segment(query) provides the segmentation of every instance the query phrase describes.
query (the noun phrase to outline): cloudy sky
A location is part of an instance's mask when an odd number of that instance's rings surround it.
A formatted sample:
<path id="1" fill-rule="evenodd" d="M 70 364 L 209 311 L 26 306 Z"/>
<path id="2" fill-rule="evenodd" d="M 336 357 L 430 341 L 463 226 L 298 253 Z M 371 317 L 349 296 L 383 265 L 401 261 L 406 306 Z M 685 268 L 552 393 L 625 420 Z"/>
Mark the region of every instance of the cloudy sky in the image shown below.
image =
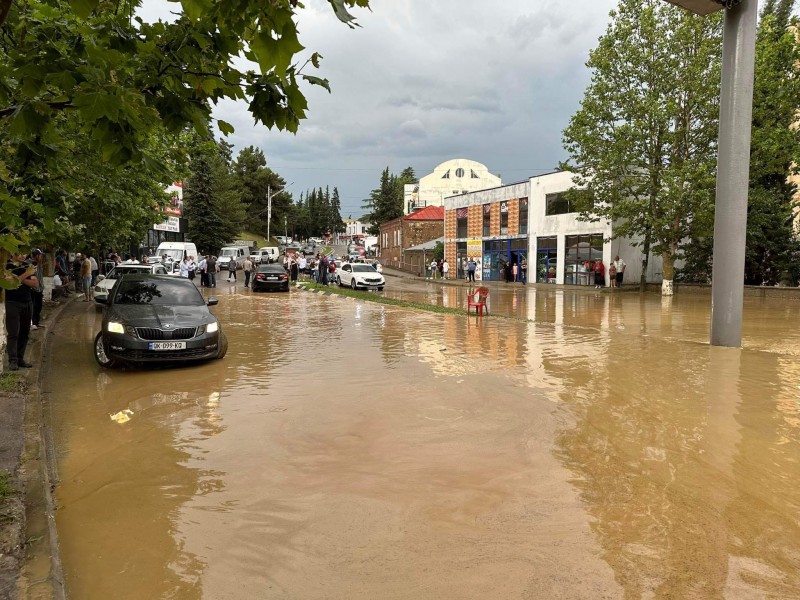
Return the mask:
<path id="1" fill-rule="evenodd" d="M 283 176 L 295 198 L 309 188 L 329 185 L 340 190 L 343 217 L 360 215 L 363 200 L 376 185 L 385 166 L 395 173 L 410 165 L 419 177 L 429 174 L 436 165 L 451 158 L 467 158 L 481 162 L 508 184 L 551 169 L 565 157 L 560 134 L 579 104 L 590 74 L 583 64 L 609 21 L 608 13 L 616 4 L 615 0 L 507 0 L 371 0 L 372 11 L 354 10 L 361 28 L 351 30 L 336 19 L 325 0 L 307 0 L 299 18 L 300 38 L 309 53 L 316 50 L 324 56 L 320 69 L 308 72 L 331 80 L 332 93 L 308 85 L 309 116 L 296 135 L 255 126 L 244 105 L 228 102 L 217 107 L 214 115 L 233 124 L 237 132 L 228 138 L 237 149 L 252 144 L 263 148 L 270 167 Z M 148 19 L 168 16 L 169 5 L 159 0 L 145 0 L 141 15 Z"/>

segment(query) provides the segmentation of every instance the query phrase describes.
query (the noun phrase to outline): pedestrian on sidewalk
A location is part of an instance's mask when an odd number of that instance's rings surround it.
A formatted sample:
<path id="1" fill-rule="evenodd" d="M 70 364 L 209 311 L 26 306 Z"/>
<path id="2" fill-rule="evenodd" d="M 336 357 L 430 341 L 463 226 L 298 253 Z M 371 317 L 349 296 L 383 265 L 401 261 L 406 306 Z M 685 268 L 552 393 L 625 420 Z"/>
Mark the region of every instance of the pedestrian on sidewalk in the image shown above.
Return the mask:
<path id="1" fill-rule="evenodd" d="M 448 279 L 449 275 L 449 264 L 447 260 L 445 259 L 442 263 L 442 275 L 443 279 Z"/>
<path id="2" fill-rule="evenodd" d="M 180 277 L 188 279 L 189 275 L 189 260 L 188 256 L 185 256 L 179 265 L 179 273 Z"/>
<path id="3" fill-rule="evenodd" d="M 525 284 L 527 281 L 527 263 L 525 259 L 522 259 L 520 266 L 521 279 L 521 283 Z"/>
<path id="4" fill-rule="evenodd" d="M 71 266 L 72 272 L 72 276 L 74 283 L 76 295 L 82 292 L 82 282 L 81 275 L 82 261 L 82 257 L 81 253 L 77 253 L 74 260 Z"/>
<path id="5" fill-rule="evenodd" d="M 35 330 L 39 328 L 43 303 L 44 286 L 43 277 L 43 269 L 44 253 L 39 249 L 35 249 L 31 254 L 31 258 L 30 262 L 35 265 L 36 269 L 35 276 L 37 280 L 37 286 L 31 289 L 32 309 L 31 328 Z"/>
<path id="6" fill-rule="evenodd" d="M 475 282 L 475 277 L 476 269 L 477 265 L 474 258 L 470 258 L 470 259 L 467 265 L 468 281 Z"/>
<path id="7" fill-rule="evenodd" d="M 31 262 L 27 261 L 24 254 L 18 254 L 14 260 L 9 259 L 6 265 L 6 270 L 17 279 L 19 286 L 14 289 L 8 289 L 5 293 L 5 322 L 7 337 L 7 347 L 6 347 L 10 371 L 17 371 L 20 367 L 29 368 L 33 366 L 24 360 L 24 354 L 26 349 L 30 331 L 32 314 L 32 303 L 31 290 L 39 285 L 35 277 L 36 267 Z"/>
<path id="8" fill-rule="evenodd" d="M 228 278 L 228 282 L 235 282 L 237 278 L 236 277 L 236 272 L 238 265 L 235 257 L 231 257 L 228 263 L 228 270 L 229 274 Z"/>
<path id="9" fill-rule="evenodd" d="M 82 285 L 84 289 L 84 301 L 88 302 L 92 300 L 92 288 L 91 284 L 92 276 L 92 266 L 87 252 L 87 254 L 82 262 L 80 274 L 82 281 Z"/>
<path id="10" fill-rule="evenodd" d="M 94 286 L 96 283 L 97 276 L 99 273 L 99 266 L 94 256 L 90 254 L 89 258 L 91 265 L 91 286 Z"/>
<path id="11" fill-rule="evenodd" d="M 513 283 L 518 281 L 519 270 L 518 265 L 519 264 L 515 263 L 512 266 L 512 279 Z"/>
<path id="12" fill-rule="evenodd" d="M 602 289 L 605 285 L 605 267 L 601 259 L 597 259 L 594 263 L 592 270 L 594 271 L 595 281 L 595 289 Z"/>
<path id="13" fill-rule="evenodd" d="M 621 288 L 623 282 L 624 274 L 626 267 L 626 262 L 617 255 L 614 260 L 614 265 L 616 269 L 616 287 Z"/>
<path id="14" fill-rule="evenodd" d="M 615 261 L 611 261 L 608 269 L 609 277 L 609 283 L 611 288 L 617 288 L 616 281 L 616 274 L 617 274 Z"/>
<path id="15" fill-rule="evenodd" d="M 193 281 L 195 277 L 197 266 L 194 255 L 189 257 L 188 274 L 188 280 Z"/>
<path id="16" fill-rule="evenodd" d="M 207 274 L 207 283 L 208 287 L 215 288 L 216 286 L 216 274 L 218 269 L 216 256 L 211 255 L 208 259 L 206 264 Z"/>

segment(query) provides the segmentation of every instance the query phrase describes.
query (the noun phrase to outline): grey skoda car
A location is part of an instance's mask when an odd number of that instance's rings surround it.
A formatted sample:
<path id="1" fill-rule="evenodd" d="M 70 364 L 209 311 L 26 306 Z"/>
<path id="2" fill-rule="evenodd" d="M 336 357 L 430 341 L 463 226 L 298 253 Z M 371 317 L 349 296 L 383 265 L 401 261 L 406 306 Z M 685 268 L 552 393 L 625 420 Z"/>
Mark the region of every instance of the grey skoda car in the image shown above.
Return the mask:
<path id="1" fill-rule="evenodd" d="M 224 357 L 227 350 L 227 340 L 217 320 L 207 307 L 218 304 L 213 296 L 206 302 L 197 287 L 187 279 L 163 275 L 131 274 L 120 279 L 112 289 L 106 301 L 107 306 L 102 321 L 102 329 L 95 338 L 94 349 L 95 358 L 101 366 L 108 368 L 131 363 L 146 364 L 205 360 Z"/>

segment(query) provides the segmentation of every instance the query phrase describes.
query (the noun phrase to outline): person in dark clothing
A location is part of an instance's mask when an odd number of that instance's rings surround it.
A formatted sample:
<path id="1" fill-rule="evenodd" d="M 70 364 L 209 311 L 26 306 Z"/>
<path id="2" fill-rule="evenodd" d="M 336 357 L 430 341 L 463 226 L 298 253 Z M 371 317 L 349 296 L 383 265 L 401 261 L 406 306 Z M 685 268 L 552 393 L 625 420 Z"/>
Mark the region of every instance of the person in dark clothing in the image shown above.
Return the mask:
<path id="1" fill-rule="evenodd" d="M 207 261 L 206 267 L 207 273 L 207 283 L 208 287 L 215 288 L 216 286 L 217 256 L 210 256 Z"/>
<path id="2" fill-rule="evenodd" d="M 503 268 L 505 280 L 506 283 L 511 283 L 512 281 L 512 266 L 510 261 L 509 261 L 505 263 Z"/>
<path id="3" fill-rule="evenodd" d="M 31 289 L 32 308 L 31 329 L 38 329 L 41 318 L 41 314 L 43 305 L 44 285 L 43 280 L 43 268 L 44 254 L 41 250 L 37 249 L 32 252 L 30 262 L 35 265 L 36 269 L 35 276 L 37 280 L 37 286 Z"/>
<path id="4" fill-rule="evenodd" d="M 328 285 L 328 270 L 329 266 L 327 258 L 323 255 L 320 259 L 319 264 L 319 268 L 318 283 L 324 285 Z"/>
<path id="5" fill-rule="evenodd" d="M 79 252 L 76 257 L 71 266 L 72 270 L 72 278 L 74 282 L 76 294 L 82 292 L 82 280 L 80 275 L 82 264 L 82 257 Z"/>
<path id="6" fill-rule="evenodd" d="M 31 289 L 39 286 L 35 275 L 36 269 L 35 265 L 25 260 L 24 254 L 17 256 L 17 261 L 9 260 L 6 265 L 6 269 L 19 281 L 19 287 L 12 290 L 6 290 L 5 301 L 7 341 L 7 352 L 10 370 L 15 371 L 21 367 L 28 368 L 33 367 L 23 359 L 29 336 L 32 313 Z"/>

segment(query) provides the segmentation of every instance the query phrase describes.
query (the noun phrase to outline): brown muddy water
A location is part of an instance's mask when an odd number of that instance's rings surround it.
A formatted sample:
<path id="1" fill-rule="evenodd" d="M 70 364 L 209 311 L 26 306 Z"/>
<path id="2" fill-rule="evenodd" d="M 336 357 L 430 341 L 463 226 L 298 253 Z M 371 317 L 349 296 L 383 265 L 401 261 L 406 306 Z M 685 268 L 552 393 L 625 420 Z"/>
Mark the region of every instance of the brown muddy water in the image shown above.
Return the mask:
<path id="1" fill-rule="evenodd" d="M 800 302 L 747 300 L 744 351 L 708 347 L 708 298 L 674 298 L 518 288 L 492 290 L 492 311 L 518 319 L 479 318 L 421 312 L 291 290 L 291 294 L 259 295 L 221 285 L 216 311 L 231 342 L 226 359 L 192 367 L 147 371 L 101 371 L 92 358 L 92 339 L 100 324 L 97 312 L 78 302 L 67 308 L 54 340 L 51 413 L 56 430 L 59 474 L 57 523 L 68 590 L 73 599 L 227 599 L 800 598 L 800 368 L 798 364 Z M 389 294 L 451 306 L 463 306 L 463 289 L 399 281 Z"/>

